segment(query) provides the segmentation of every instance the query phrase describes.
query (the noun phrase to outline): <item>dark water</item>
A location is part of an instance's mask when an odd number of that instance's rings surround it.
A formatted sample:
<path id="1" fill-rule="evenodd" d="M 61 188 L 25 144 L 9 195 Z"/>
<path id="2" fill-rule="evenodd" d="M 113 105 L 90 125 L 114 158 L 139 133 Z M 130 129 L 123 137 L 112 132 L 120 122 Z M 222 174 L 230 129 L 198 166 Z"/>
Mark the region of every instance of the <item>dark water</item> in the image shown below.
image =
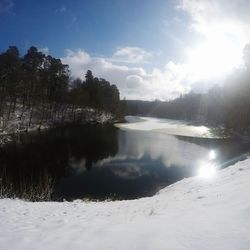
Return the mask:
<path id="1" fill-rule="evenodd" d="M 215 163 L 222 168 L 244 158 L 250 149 L 250 144 L 235 140 L 223 140 L 201 139 L 171 136 L 145 131 L 123 131 L 111 125 L 89 125 L 87 126 L 62 128 L 22 135 L 13 143 L 0 149 L 0 180 L 2 196 L 24 198 L 32 200 L 69 200 L 86 198 L 91 199 L 131 199 L 153 195 L 162 188 L 186 177 L 197 175 L 198 170 L 204 162 L 209 161 L 209 153 L 213 150 L 216 155 Z"/>

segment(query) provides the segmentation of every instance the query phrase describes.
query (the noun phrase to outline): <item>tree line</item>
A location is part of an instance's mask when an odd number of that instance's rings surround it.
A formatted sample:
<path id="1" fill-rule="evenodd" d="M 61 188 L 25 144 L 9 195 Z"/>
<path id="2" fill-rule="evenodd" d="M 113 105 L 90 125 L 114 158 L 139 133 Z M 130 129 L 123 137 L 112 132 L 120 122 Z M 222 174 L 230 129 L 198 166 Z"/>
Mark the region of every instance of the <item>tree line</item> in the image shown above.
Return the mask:
<path id="1" fill-rule="evenodd" d="M 166 102 L 156 101 L 151 102 L 147 101 L 137 101 L 131 100 L 125 101 L 127 106 L 127 114 L 136 115 L 136 114 L 154 116 L 164 118 L 180 119 L 198 121 L 215 126 L 222 125 L 231 132 L 242 133 L 250 133 L 250 45 L 247 45 L 244 50 L 244 55 L 245 67 L 234 71 L 228 78 L 223 86 L 217 85 L 213 87 L 206 93 L 189 93 L 171 101 Z"/>
<path id="2" fill-rule="evenodd" d="M 0 117 L 4 118 L 4 122 L 9 121 L 18 108 L 20 112 L 19 116 L 20 120 L 28 112 L 29 125 L 32 123 L 33 117 L 39 113 L 39 120 L 45 121 L 57 116 L 63 117 L 64 112 L 69 112 L 69 109 L 73 113 L 80 108 L 91 108 L 112 113 L 116 116 L 120 116 L 122 111 L 120 100 L 120 94 L 118 88 L 104 79 L 100 79 L 94 76 L 90 70 L 85 74 L 85 80 L 71 78 L 69 66 L 62 63 L 60 59 L 55 58 L 50 55 L 46 55 L 33 46 L 28 49 L 25 55 L 21 56 L 17 46 L 10 46 L 6 51 L 0 54 Z"/>

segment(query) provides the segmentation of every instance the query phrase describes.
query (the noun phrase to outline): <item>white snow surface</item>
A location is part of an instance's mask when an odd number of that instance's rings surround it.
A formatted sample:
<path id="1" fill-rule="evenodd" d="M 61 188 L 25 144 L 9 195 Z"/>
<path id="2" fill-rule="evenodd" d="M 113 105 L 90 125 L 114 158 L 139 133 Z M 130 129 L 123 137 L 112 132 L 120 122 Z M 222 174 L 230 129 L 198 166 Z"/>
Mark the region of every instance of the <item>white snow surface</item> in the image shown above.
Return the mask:
<path id="1" fill-rule="evenodd" d="M 217 172 L 214 178 L 209 179 L 197 177 L 187 178 L 163 189 L 155 196 L 136 200 L 124 201 L 89 202 L 84 201 L 64 202 L 45 202 L 35 203 L 18 200 L 4 199 L 0 200 L 0 249 L 104 249 L 168 249 L 172 250 L 193 249 L 204 250 L 208 249 L 219 250 L 250 250 L 250 158 L 223 170 Z"/>

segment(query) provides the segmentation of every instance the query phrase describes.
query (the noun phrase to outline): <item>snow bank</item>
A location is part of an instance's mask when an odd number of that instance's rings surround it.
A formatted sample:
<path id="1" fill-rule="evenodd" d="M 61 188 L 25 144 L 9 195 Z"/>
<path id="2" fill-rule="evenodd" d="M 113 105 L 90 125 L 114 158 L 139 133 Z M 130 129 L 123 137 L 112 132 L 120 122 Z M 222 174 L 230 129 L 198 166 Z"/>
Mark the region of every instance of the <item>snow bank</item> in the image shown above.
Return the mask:
<path id="1" fill-rule="evenodd" d="M 185 179 L 162 190 L 153 197 L 127 201 L 103 202 L 83 202 L 79 201 L 58 203 L 52 202 L 33 203 L 17 200 L 4 199 L 0 201 L 0 249 L 137 249 L 172 249 L 200 249 L 204 250 L 208 249 L 243 250 L 249 249 L 250 243 L 250 161 L 249 159 L 218 172 L 214 178 L 206 179 L 196 177 Z"/>

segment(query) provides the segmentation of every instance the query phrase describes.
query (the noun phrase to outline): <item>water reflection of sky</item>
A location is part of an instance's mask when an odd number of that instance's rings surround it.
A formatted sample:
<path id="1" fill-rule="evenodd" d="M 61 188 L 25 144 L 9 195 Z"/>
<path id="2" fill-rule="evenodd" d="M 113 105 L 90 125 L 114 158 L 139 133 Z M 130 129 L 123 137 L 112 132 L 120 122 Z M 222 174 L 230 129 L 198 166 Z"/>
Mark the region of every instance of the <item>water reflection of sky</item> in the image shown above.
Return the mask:
<path id="1" fill-rule="evenodd" d="M 201 133 L 210 129 L 202 126 L 192 126 L 184 122 L 165 119 L 134 117 L 127 117 L 129 123 L 118 124 L 119 129 L 118 136 L 118 145 L 119 150 L 115 156 L 106 158 L 97 162 L 94 167 L 101 167 L 109 168 L 114 174 L 119 176 L 122 178 L 135 178 L 144 175 L 150 175 L 158 171 L 161 172 L 169 168 L 173 171 L 174 168 L 181 168 L 177 171 L 183 173 L 182 177 L 192 176 L 198 173 L 201 166 L 209 166 L 206 164 L 211 164 L 211 160 L 216 161 L 215 152 L 211 146 L 207 146 L 206 143 L 196 143 L 196 139 L 200 139 Z M 86 171 L 85 164 L 86 166 L 85 158 L 76 163 L 72 160 L 72 168 L 79 173 Z M 159 133 L 163 129 L 170 129 L 171 134 L 174 130 L 179 135 L 190 134 L 193 140 L 184 140 L 183 138 L 165 133 Z M 211 138 L 204 138 L 205 139 L 211 140 Z"/>
<path id="2" fill-rule="evenodd" d="M 114 157 L 102 160 L 99 164 L 102 165 L 107 164 L 111 164 L 119 162 L 122 166 L 126 167 L 133 162 L 138 166 L 140 162 L 144 162 L 145 166 L 145 158 L 149 162 L 154 165 L 154 162 L 161 162 L 162 166 L 166 168 L 174 166 L 181 167 L 192 166 L 196 160 L 198 160 L 208 154 L 209 150 L 201 146 L 180 140 L 174 136 L 164 135 L 152 132 L 132 131 L 119 131 L 119 150 L 116 156 Z"/>
<path id="3" fill-rule="evenodd" d="M 112 178 L 116 177 L 117 178 L 137 181 L 142 179 L 145 177 L 149 178 L 148 183 L 153 182 L 156 187 L 162 187 L 186 177 L 194 175 L 197 171 L 198 163 L 209 153 L 209 149 L 203 147 L 189 142 L 183 141 L 173 136 L 165 135 L 147 131 L 124 131 L 120 130 L 118 134 L 119 149 L 116 155 L 99 161 L 93 165 L 92 172 L 97 170 L 97 168 L 107 169 L 112 172 Z M 72 163 L 72 167 L 73 167 L 77 176 L 87 174 L 85 166 L 85 160 L 83 159 L 76 163 Z"/>
<path id="4" fill-rule="evenodd" d="M 64 195 L 70 197 L 76 195 L 81 197 L 81 192 L 85 192 L 89 193 L 93 196 L 98 198 L 98 194 L 105 194 L 112 193 L 114 196 L 126 198 L 133 198 L 152 195 L 162 188 L 179 180 L 196 174 L 199 166 L 199 162 L 209 155 L 210 149 L 196 144 L 181 140 L 173 136 L 147 131 L 126 131 L 118 130 L 118 151 L 115 156 L 106 158 L 95 163 L 89 173 L 86 169 L 84 159 L 76 162 L 72 161 L 71 165 L 74 173 L 66 178 L 61 184 Z M 101 188 L 97 191 L 96 184 Z"/>
<path id="5" fill-rule="evenodd" d="M 237 155 L 242 149 L 237 150 L 234 143 L 226 140 L 217 140 L 210 138 L 201 138 L 199 134 L 195 136 L 197 132 L 204 130 L 202 127 L 191 126 L 192 134 L 191 138 L 187 137 L 170 135 L 166 133 L 162 133 L 161 129 L 171 128 L 173 133 L 173 128 L 180 129 L 178 135 L 184 135 L 190 132 L 190 126 L 181 122 L 151 118 L 146 118 L 129 117 L 131 124 L 124 124 L 127 129 L 119 129 L 117 138 L 118 142 L 118 151 L 114 156 L 110 156 L 96 162 L 91 169 L 91 174 L 89 174 L 85 167 L 86 163 L 85 159 L 75 162 L 73 160 L 71 165 L 74 170 L 74 174 L 67 178 L 68 184 L 71 183 L 71 188 L 77 190 L 93 190 L 97 191 L 93 183 L 97 183 L 104 193 L 113 193 L 124 198 L 134 198 L 144 196 L 152 195 L 160 189 L 186 177 L 197 175 L 201 177 L 210 177 L 214 175 L 219 167 L 219 163 L 224 162 L 234 154 Z"/>

